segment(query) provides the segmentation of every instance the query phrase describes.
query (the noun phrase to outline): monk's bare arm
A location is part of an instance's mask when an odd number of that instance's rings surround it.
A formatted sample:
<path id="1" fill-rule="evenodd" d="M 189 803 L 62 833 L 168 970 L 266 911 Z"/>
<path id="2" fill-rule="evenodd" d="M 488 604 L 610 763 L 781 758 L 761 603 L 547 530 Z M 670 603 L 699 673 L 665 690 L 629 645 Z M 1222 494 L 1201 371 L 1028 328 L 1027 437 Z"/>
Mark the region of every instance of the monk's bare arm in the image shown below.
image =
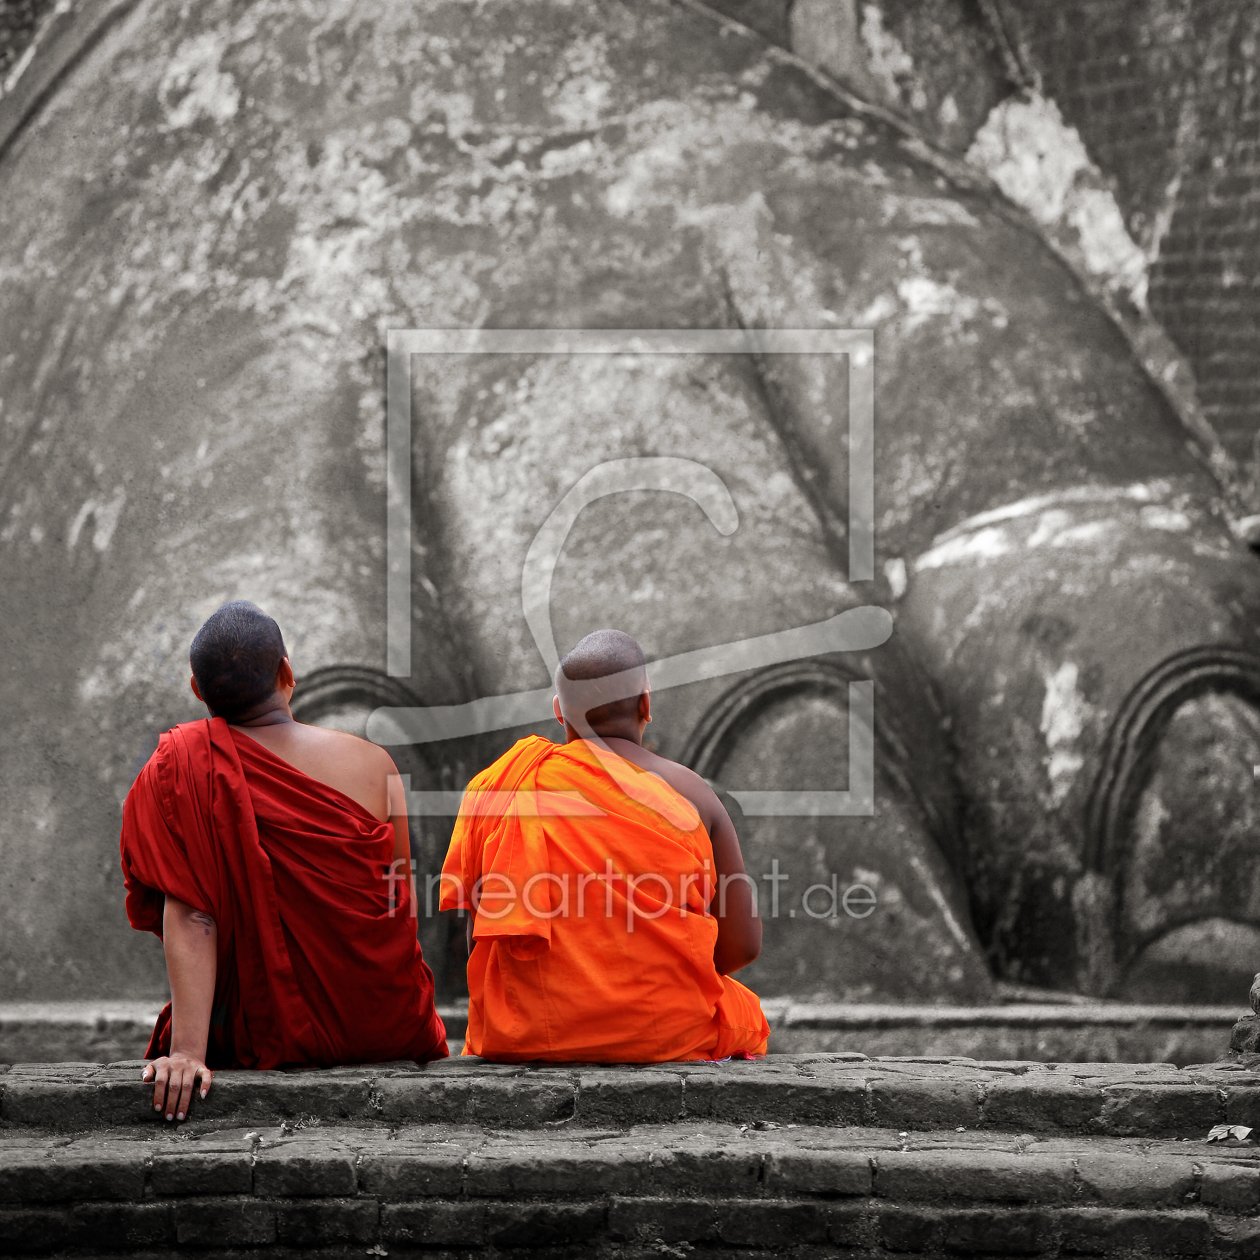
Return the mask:
<path id="1" fill-rule="evenodd" d="M 759 958 L 762 946 L 762 922 L 757 912 L 754 889 L 746 872 L 738 836 L 727 812 L 714 793 L 704 785 L 712 798 L 711 811 L 706 819 L 714 854 L 716 892 L 711 908 L 718 921 L 718 935 L 714 951 L 715 966 L 720 975 L 729 975 Z"/>
<path id="2" fill-rule="evenodd" d="M 164 903 L 163 942 L 172 997 L 171 1052 L 145 1067 L 144 1079 L 154 1081 L 154 1109 L 164 1110 L 167 1121 L 186 1117 L 194 1088 L 200 1078 L 202 1098 L 208 1093 L 212 1075 L 205 1064 L 217 966 L 217 926 L 212 917 L 168 895 Z"/>
<path id="3" fill-rule="evenodd" d="M 394 833 L 394 847 L 393 856 L 398 877 L 405 878 L 411 897 L 411 914 L 418 914 L 416 902 L 416 888 L 411 865 L 410 838 L 406 794 L 395 764 L 389 754 L 381 750 L 381 754 L 387 764 L 389 817 Z"/>

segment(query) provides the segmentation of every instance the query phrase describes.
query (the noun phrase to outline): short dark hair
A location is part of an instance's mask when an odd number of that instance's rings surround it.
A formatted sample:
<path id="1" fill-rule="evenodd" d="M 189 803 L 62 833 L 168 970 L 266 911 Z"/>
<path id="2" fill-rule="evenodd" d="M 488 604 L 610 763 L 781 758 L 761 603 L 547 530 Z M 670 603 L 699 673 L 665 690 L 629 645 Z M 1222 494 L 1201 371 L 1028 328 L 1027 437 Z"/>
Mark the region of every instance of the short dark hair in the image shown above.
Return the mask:
<path id="1" fill-rule="evenodd" d="M 275 693 L 279 664 L 287 654 L 280 630 L 276 622 L 250 601 L 233 601 L 222 606 L 211 615 L 197 633 L 190 648 L 190 665 L 199 690 L 212 716 L 222 717 L 230 722 L 240 718 Z"/>

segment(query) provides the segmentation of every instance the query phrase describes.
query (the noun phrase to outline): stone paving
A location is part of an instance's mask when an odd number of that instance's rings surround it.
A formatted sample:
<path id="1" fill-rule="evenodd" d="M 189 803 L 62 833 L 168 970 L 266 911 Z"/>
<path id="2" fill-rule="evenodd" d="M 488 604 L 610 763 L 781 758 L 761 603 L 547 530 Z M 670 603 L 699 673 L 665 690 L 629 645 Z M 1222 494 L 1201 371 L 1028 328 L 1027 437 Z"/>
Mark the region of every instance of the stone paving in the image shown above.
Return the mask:
<path id="1" fill-rule="evenodd" d="M 1260 1255 L 1260 1152 L 1252 1142 L 1206 1143 L 1211 1124 L 1260 1119 L 1260 1073 L 1247 1061 L 1201 1066 L 991 1063 L 782 1055 L 771 1062 L 614 1067 L 489 1065 L 476 1060 L 293 1073 L 222 1072 L 188 1123 L 176 1127 L 157 1118 L 138 1079 L 141 1065 L 17 1065 L 0 1073 L 0 1251 L 7 1253 L 337 1255 L 389 1254 L 686 1255 L 1091 1254 Z"/>

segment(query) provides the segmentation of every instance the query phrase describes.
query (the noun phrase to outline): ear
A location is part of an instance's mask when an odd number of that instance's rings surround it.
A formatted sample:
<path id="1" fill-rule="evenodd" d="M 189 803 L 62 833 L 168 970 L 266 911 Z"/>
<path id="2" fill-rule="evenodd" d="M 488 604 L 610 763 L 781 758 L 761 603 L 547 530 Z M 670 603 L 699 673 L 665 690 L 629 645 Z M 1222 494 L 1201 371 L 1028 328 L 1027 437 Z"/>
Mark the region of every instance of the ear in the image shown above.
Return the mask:
<path id="1" fill-rule="evenodd" d="M 191 689 L 196 698 L 204 704 L 205 702 L 196 682 L 195 676 L 190 676 L 190 683 Z"/>
<path id="2" fill-rule="evenodd" d="M 286 654 L 280 662 L 277 675 L 277 690 L 292 690 L 295 686 L 295 680 L 289 659 Z"/>
<path id="3" fill-rule="evenodd" d="M 650 688 L 646 688 L 639 697 L 638 712 L 638 719 L 646 724 L 652 722 L 651 709 L 651 697 Z"/>
<path id="4" fill-rule="evenodd" d="M 561 709 L 558 695 L 553 697 L 553 713 L 559 723 L 563 726 L 565 722 Z"/>

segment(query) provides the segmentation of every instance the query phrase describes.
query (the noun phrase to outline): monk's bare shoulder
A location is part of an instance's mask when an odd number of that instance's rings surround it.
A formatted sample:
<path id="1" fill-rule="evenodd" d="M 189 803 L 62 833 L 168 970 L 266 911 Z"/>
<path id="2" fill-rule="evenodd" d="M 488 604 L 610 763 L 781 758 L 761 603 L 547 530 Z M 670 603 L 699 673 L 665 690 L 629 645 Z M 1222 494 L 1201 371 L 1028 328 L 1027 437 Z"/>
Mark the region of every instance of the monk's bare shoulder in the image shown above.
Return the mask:
<path id="1" fill-rule="evenodd" d="M 348 768 L 352 767 L 358 772 L 377 773 L 382 772 L 386 761 L 392 766 L 392 758 L 379 746 L 348 732 L 307 724 L 297 724 L 295 741 L 310 755 L 316 755 L 322 759 L 335 758 Z"/>
<path id="2" fill-rule="evenodd" d="M 715 867 L 720 876 L 745 874 L 745 866 L 738 836 L 724 804 L 706 780 L 688 767 L 644 750 L 645 758 L 639 764 L 657 774 L 688 800 L 696 809 L 712 844 Z M 732 969 L 754 960 L 760 950 L 760 934 L 755 949 Z"/>
<path id="3" fill-rule="evenodd" d="M 375 785 L 388 782 L 389 777 L 398 775 L 396 764 L 388 751 L 380 746 L 353 734 L 327 728 L 312 727 L 322 735 L 332 737 L 327 746 L 330 752 L 334 752 L 357 775 L 361 776 L 365 784 Z"/>
<path id="4" fill-rule="evenodd" d="M 296 727 L 303 738 L 331 745 L 337 745 L 344 749 L 359 748 L 377 748 L 378 746 L 354 734 L 334 728 L 321 726 L 309 723 L 297 722 Z"/>
<path id="5" fill-rule="evenodd" d="M 382 820 L 389 815 L 389 778 L 398 773 L 390 753 L 379 746 L 347 732 L 295 722 L 247 729 L 243 732 L 309 776 L 334 787 L 355 800 L 371 813 Z"/>
<path id="6" fill-rule="evenodd" d="M 374 758 L 378 764 L 386 764 L 393 765 L 393 758 L 386 749 L 379 745 L 357 735 L 351 733 L 324 728 L 317 729 L 328 729 L 328 733 L 337 737 L 346 745 L 353 745 L 363 756 Z"/>
<path id="7" fill-rule="evenodd" d="M 707 831 L 712 835 L 716 823 L 725 812 L 719 799 L 705 779 L 688 767 L 640 747 L 639 755 L 633 758 L 640 767 L 656 774 L 683 796 L 696 808 Z"/>
<path id="8" fill-rule="evenodd" d="M 353 734 L 326 728 L 310 727 L 309 731 L 316 731 L 322 744 L 318 754 L 324 773 L 320 776 L 360 802 L 378 818 L 387 818 L 391 815 L 390 780 L 399 773 L 392 757 L 385 749 Z"/>

